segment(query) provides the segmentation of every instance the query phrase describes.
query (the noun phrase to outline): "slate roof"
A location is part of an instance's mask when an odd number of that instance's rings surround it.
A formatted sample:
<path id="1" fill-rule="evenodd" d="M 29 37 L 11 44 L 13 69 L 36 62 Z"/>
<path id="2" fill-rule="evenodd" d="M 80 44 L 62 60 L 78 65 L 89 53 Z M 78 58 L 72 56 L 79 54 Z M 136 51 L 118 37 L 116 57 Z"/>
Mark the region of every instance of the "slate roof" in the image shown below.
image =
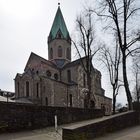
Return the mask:
<path id="1" fill-rule="evenodd" d="M 80 58 L 76 60 L 66 64 L 63 68 L 65 69 L 66 68 L 72 67 L 78 65 L 82 64 L 81 63 L 81 59 L 82 59 L 82 62 L 84 58 L 85 60 L 85 57 L 83 57 L 81 58 Z"/>
<path id="2" fill-rule="evenodd" d="M 52 39 L 56 38 L 58 32 L 61 31 L 62 34 L 65 39 L 68 39 L 69 35 L 69 33 L 66 26 L 63 16 L 59 5 L 58 8 L 57 12 L 55 16 L 55 18 L 53 22 L 51 30 L 49 35 L 51 38 Z"/>

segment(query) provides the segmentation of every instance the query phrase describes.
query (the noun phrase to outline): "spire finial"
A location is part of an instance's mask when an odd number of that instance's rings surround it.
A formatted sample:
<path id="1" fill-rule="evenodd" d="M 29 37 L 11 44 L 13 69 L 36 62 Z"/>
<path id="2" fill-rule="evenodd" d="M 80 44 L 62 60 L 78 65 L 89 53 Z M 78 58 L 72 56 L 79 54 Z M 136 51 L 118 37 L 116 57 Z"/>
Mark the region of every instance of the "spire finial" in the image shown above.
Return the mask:
<path id="1" fill-rule="evenodd" d="M 60 0 L 58 0 L 58 5 L 60 8 Z"/>

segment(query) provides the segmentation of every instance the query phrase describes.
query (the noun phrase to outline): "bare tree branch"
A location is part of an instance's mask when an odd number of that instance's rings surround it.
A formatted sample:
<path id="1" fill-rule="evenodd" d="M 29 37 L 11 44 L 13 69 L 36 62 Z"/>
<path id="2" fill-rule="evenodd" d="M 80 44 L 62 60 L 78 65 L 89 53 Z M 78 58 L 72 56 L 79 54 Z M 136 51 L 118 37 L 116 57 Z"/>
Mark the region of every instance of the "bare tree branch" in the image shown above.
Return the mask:
<path id="1" fill-rule="evenodd" d="M 107 17 L 107 18 L 109 21 L 113 21 L 114 25 L 113 25 L 116 30 L 113 30 L 111 31 L 116 33 L 117 30 L 117 36 L 119 44 L 119 48 L 121 49 L 122 59 L 122 65 L 124 85 L 127 97 L 129 108 L 131 111 L 132 107 L 132 98 L 129 86 L 127 74 L 127 68 L 126 70 L 127 65 L 127 61 L 126 60 L 128 56 L 132 56 L 133 53 L 139 53 L 139 49 L 134 46 L 134 44 L 138 41 L 140 40 L 140 34 L 137 35 L 137 33 L 135 34 L 136 38 L 131 34 L 130 33 L 131 30 L 133 30 L 135 22 L 134 19 L 131 23 L 133 24 L 130 29 L 129 26 L 128 26 L 130 22 L 128 22 L 129 20 L 127 19 L 132 19 L 132 17 L 136 16 L 136 12 L 140 10 L 140 6 L 138 6 L 137 1 L 138 0 L 123 0 L 119 1 L 115 0 L 101 0 L 99 4 L 100 6 L 98 7 L 102 8 L 102 10 L 98 9 L 93 13 L 98 13 L 96 14 L 100 17 Z M 131 47 L 131 51 L 130 48 L 130 47 Z M 127 29 L 129 28 L 129 30 Z"/>

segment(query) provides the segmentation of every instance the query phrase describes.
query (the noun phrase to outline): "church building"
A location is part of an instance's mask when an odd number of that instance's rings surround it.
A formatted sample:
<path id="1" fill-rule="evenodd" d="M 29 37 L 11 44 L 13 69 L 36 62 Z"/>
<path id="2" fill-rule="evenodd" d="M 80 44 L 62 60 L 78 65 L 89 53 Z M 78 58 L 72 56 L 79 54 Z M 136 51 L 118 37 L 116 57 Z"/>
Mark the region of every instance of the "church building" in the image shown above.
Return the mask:
<path id="1" fill-rule="evenodd" d="M 85 58 L 78 59 L 74 61 L 71 61 L 71 39 L 67 28 L 59 5 L 54 19 L 54 21 L 50 33 L 48 37 L 48 60 L 34 53 L 31 53 L 26 65 L 23 73 L 21 74 L 18 73 L 15 78 L 15 95 L 16 99 L 20 99 L 24 98 L 30 101 L 34 104 L 50 106 L 69 107 L 85 108 L 84 100 L 85 96 L 84 96 L 83 92 L 87 87 L 87 81 L 86 74 L 83 68 L 81 63 L 81 59 L 84 61 Z M 91 92 L 91 100 L 94 108 L 100 108 L 104 107 L 106 114 L 110 114 L 112 106 L 112 100 L 105 96 L 105 92 L 101 85 L 101 72 L 96 69 L 92 65 Z"/>

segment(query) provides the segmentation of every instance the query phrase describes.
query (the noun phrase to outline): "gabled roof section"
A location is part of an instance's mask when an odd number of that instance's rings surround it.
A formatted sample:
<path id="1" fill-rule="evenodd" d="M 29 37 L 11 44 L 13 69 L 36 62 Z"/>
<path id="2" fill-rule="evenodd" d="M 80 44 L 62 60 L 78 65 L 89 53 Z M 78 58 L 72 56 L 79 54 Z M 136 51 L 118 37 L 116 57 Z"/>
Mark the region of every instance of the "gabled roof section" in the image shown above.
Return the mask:
<path id="1" fill-rule="evenodd" d="M 55 16 L 55 18 L 53 22 L 53 23 L 49 36 L 51 39 L 55 39 L 57 36 L 59 31 L 61 33 L 63 38 L 68 39 L 69 39 L 69 33 L 66 26 L 63 16 L 59 5 L 58 8 L 57 12 Z"/>
<path id="2" fill-rule="evenodd" d="M 72 67 L 78 65 L 79 65 L 83 62 L 80 61 L 85 61 L 86 57 L 81 57 L 83 58 L 80 58 L 76 60 L 66 64 L 63 68 L 63 69 Z"/>
<path id="3" fill-rule="evenodd" d="M 48 65 L 54 68 L 57 68 L 55 64 L 50 61 L 47 60 L 36 54 L 32 52 L 31 52 L 30 56 L 25 67 L 24 71 L 27 71 L 25 70 L 29 68 L 27 67 L 31 67 L 35 65 L 40 65 L 40 67 L 43 63 L 44 64 Z M 34 62 L 35 62 L 35 63 L 34 64 Z"/>
<path id="4" fill-rule="evenodd" d="M 76 60 L 66 64 L 62 69 L 70 68 L 75 66 L 82 65 L 82 61 L 85 62 L 86 60 L 86 56 L 83 57 Z M 101 74 L 100 71 L 99 71 L 95 68 L 93 67 L 93 63 L 92 65 L 92 69 L 100 74 Z"/>

